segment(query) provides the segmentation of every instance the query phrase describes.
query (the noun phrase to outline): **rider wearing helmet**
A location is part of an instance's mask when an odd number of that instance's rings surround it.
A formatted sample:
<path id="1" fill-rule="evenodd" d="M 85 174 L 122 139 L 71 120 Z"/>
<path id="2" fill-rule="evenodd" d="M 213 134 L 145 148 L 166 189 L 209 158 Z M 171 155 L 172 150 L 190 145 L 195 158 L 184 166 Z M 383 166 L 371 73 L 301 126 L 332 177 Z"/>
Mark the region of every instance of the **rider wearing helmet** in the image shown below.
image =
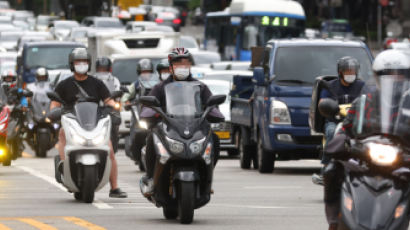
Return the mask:
<path id="1" fill-rule="evenodd" d="M 175 48 L 168 56 L 168 60 L 170 67 L 171 76 L 167 79 L 156 85 L 150 92 L 149 96 L 154 96 L 158 99 L 165 112 L 165 86 L 170 83 L 177 81 L 198 81 L 191 76 L 191 67 L 193 62 L 193 58 L 190 52 L 184 48 Z M 152 195 L 153 189 L 153 177 L 155 166 L 155 159 L 156 159 L 152 134 L 149 134 L 147 139 L 146 156 L 146 175 L 140 180 L 144 184 L 143 195 L 148 196 Z M 212 94 L 208 87 L 204 84 L 200 82 L 200 96 L 202 104 L 206 104 L 207 100 L 212 96 Z M 152 109 L 144 107 L 140 116 L 149 120 L 155 119 L 155 113 Z M 217 108 L 209 114 L 208 120 L 212 122 L 213 120 L 218 121 L 224 118 Z M 213 133 L 214 146 L 215 148 L 215 165 L 219 155 L 219 138 Z"/>
<path id="2" fill-rule="evenodd" d="M 1 84 L 6 91 L 7 92 L 8 90 L 16 85 L 17 79 L 15 71 L 11 70 L 5 70 L 2 72 L 1 79 Z"/>
<path id="3" fill-rule="evenodd" d="M 111 92 L 120 90 L 120 82 L 117 77 L 113 76 L 111 72 L 112 63 L 110 59 L 106 57 L 100 57 L 102 58 L 97 58 L 96 63 L 96 76 L 98 79 L 103 81 L 109 90 Z"/>
<path id="4" fill-rule="evenodd" d="M 166 80 L 170 76 L 170 72 L 168 60 L 163 60 L 157 65 L 156 69 L 158 74 L 159 74 L 161 82 L 162 81 Z"/>
<path id="5" fill-rule="evenodd" d="M 64 109 L 72 109 L 74 105 L 82 93 L 83 90 L 89 96 L 105 103 L 104 104 L 115 108 L 115 104 L 114 100 L 110 98 L 110 92 L 102 81 L 88 74 L 91 68 L 91 57 L 86 48 L 76 48 L 69 54 L 69 66 L 74 75 L 58 83 L 55 89 L 55 91 L 65 103 Z M 110 178 L 111 189 L 109 195 L 111 197 L 123 198 L 127 197 L 127 194 L 119 189 L 117 183 L 118 174 L 117 165 L 113 149 L 111 147 L 110 156 L 112 163 Z M 62 128 L 60 129 L 58 149 L 61 161 L 58 167 L 61 168 L 65 157 L 64 154 L 64 149 L 66 142 L 65 134 Z M 50 110 L 56 107 L 61 107 L 61 103 L 54 101 L 51 102 Z M 110 146 L 112 146 L 111 141 Z M 80 89 L 81 86 L 82 92 Z"/>
<path id="6" fill-rule="evenodd" d="M 36 80 L 37 82 L 41 82 L 48 81 L 49 76 L 48 73 L 47 69 L 43 68 L 45 67 L 41 67 L 37 69 L 36 74 Z"/>
<path id="7" fill-rule="evenodd" d="M 397 50 L 389 50 L 381 53 L 376 57 L 373 64 L 374 78 L 376 85 L 375 87 L 369 84 L 362 88 L 361 95 L 365 96 L 365 103 L 358 99 L 353 102 L 347 116 L 344 120 L 342 130 L 335 135 L 332 140 L 328 142 L 328 147 L 324 155 L 338 155 L 343 158 L 343 154 L 349 151 L 346 143 L 348 139 L 361 136 L 365 137 L 375 133 L 380 133 L 381 119 L 374 119 L 374 116 L 381 114 L 380 109 L 385 113 L 388 120 L 397 118 L 398 103 L 401 99 L 403 92 L 403 88 L 406 92 L 410 86 L 410 60 L 409 56 Z M 326 167 L 323 172 L 324 180 L 324 196 L 326 217 L 329 224 L 329 229 L 337 229 L 338 225 L 338 215 L 340 211 L 339 203 L 341 190 L 344 174 L 344 169 L 342 165 L 336 161 L 332 160 Z M 357 122 L 354 121 L 360 113 L 365 114 L 372 119 L 364 119 L 361 128 L 361 133 L 357 134 Z M 388 98 L 393 100 L 382 100 L 381 93 L 388 91 Z M 357 110 L 363 103 L 364 111 Z M 382 108 L 379 104 L 385 104 Z"/>
<path id="8" fill-rule="evenodd" d="M 357 59 L 347 56 L 339 59 L 337 63 L 337 67 L 338 79 L 333 80 L 327 83 L 328 89 L 324 89 L 321 91 L 319 103 L 322 99 L 329 98 L 336 100 L 340 104 L 347 104 L 351 103 L 359 96 L 363 86 L 364 86 L 364 82 L 358 78 L 359 75 L 360 65 Z M 324 126 L 326 142 L 327 143 L 333 138 L 336 127 L 336 122 L 331 119 L 327 119 Z M 323 167 L 320 175 L 316 174 L 312 174 L 312 181 L 316 184 L 323 185 Z M 321 163 L 325 166 L 330 162 L 330 158 L 323 153 Z"/>

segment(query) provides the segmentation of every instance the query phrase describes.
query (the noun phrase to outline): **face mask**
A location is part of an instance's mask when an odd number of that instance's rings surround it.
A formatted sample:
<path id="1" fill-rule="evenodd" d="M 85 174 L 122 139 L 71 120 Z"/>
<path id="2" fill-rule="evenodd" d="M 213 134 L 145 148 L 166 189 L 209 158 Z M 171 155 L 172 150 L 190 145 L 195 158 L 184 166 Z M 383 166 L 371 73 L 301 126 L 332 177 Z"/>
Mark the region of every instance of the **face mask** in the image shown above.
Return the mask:
<path id="1" fill-rule="evenodd" d="M 356 79 L 356 75 L 344 75 L 344 81 L 350 84 L 354 82 Z"/>
<path id="2" fill-rule="evenodd" d="M 74 65 L 75 72 L 79 73 L 80 74 L 84 74 L 88 72 L 88 69 L 89 67 L 87 63 L 81 63 Z"/>
<path id="3" fill-rule="evenodd" d="M 170 75 L 170 73 L 162 73 L 160 76 L 161 80 L 163 81 L 167 79 L 168 79 L 168 78 Z"/>
<path id="4" fill-rule="evenodd" d="M 190 73 L 190 68 L 178 67 L 180 68 L 174 68 L 174 74 L 178 81 L 179 80 L 183 80 L 187 79 Z"/>

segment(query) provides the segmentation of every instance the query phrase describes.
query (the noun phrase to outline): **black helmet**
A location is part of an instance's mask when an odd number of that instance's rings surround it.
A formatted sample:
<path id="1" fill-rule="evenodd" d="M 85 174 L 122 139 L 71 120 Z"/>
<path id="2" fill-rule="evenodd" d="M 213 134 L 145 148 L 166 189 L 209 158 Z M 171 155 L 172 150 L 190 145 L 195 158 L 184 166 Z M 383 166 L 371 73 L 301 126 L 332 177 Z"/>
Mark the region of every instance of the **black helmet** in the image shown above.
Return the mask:
<path id="1" fill-rule="evenodd" d="M 142 59 L 138 62 L 137 67 L 137 74 L 140 75 L 142 71 L 148 71 L 153 72 L 154 70 L 153 64 L 152 63 L 150 59 Z"/>
<path id="2" fill-rule="evenodd" d="M 77 48 L 73 49 L 69 56 L 69 62 L 70 70 L 73 71 L 74 71 L 74 61 L 79 60 L 87 60 L 89 67 L 89 71 L 91 68 L 91 56 L 88 52 L 86 48 Z"/>
<path id="3" fill-rule="evenodd" d="M 41 67 L 37 69 L 36 73 L 36 77 L 37 81 L 48 81 L 49 76 L 48 73 L 47 69 L 43 67 Z M 39 79 L 39 78 L 43 78 L 44 79 Z"/>
<path id="4" fill-rule="evenodd" d="M 354 58 L 349 56 L 345 56 L 345 57 L 340 58 L 337 63 L 337 69 L 339 78 L 342 78 L 342 72 L 346 70 L 353 69 L 356 71 L 356 75 L 358 75 L 360 67 L 360 65 L 357 59 Z"/>
<path id="5" fill-rule="evenodd" d="M 176 48 L 171 51 L 171 52 L 168 56 L 168 61 L 171 66 L 175 60 L 176 61 L 180 59 L 186 58 L 187 59 L 192 63 L 193 63 L 193 59 L 192 54 L 187 50 L 189 49 L 181 48 Z"/>
<path id="6" fill-rule="evenodd" d="M 110 59 L 106 57 L 100 57 L 102 58 L 97 58 L 96 63 L 96 67 L 97 69 L 101 67 L 104 67 L 108 72 L 111 68 L 111 66 L 112 64 Z"/>
<path id="7" fill-rule="evenodd" d="M 156 67 L 157 72 L 160 73 L 160 71 L 165 69 L 168 70 L 169 68 L 169 62 L 166 60 L 164 60 L 160 62 Z"/>

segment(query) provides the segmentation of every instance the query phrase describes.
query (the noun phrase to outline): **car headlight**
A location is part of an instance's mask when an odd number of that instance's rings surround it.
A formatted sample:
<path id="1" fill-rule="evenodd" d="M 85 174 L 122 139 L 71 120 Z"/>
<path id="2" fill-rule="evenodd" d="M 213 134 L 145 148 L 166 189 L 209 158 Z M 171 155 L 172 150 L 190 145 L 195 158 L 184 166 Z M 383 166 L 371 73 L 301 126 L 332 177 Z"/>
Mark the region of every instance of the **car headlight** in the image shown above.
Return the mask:
<path id="1" fill-rule="evenodd" d="M 272 98 L 271 105 L 271 124 L 291 124 L 291 120 L 289 112 L 287 107 L 286 104 L 280 101 L 274 100 Z"/>
<path id="2" fill-rule="evenodd" d="M 168 144 L 170 151 L 171 151 L 176 154 L 181 153 L 184 151 L 184 144 L 181 142 L 171 139 L 167 137 L 166 138 L 166 142 L 167 140 Z"/>
<path id="3" fill-rule="evenodd" d="M 143 129 L 148 129 L 148 125 L 147 122 L 140 120 L 139 123 L 139 127 Z"/>
<path id="4" fill-rule="evenodd" d="M 379 144 L 375 143 L 368 143 L 367 146 L 371 160 L 374 164 L 382 166 L 387 166 L 391 165 L 396 161 L 399 150 L 398 148 L 390 145 Z"/>
<path id="5" fill-rule="evenodd" d="M 192 142 L 189 146 L 190 149 L 193 154 L 199 154 L 203 148 L 203 145 L 206 139 L 205 136 L 204 138 L 196 141 Z"/>

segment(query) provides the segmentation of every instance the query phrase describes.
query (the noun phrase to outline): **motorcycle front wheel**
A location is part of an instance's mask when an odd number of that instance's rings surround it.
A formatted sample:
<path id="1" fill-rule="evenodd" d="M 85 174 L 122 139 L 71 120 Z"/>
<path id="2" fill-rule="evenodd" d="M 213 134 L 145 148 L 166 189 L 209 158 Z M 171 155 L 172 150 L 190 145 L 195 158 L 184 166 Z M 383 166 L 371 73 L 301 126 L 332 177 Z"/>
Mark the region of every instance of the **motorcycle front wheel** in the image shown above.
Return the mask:
<path id="1" fill-rule="evenodd" d="M 192 223 L 194 215 L 195 197 L 195 186 L 194 182 L 183 182 L 181 181 L 179 185 L 178 207 L 178 212 L 181 224 L 188 224 Z"/>
<path id="2" fill-rule="evenodd" d="M 95 187 L 96 189 L 97 181 L 97 174 L 95 166 L 91 165 L 89 166 L 84 166 L 83 169 L 83 181 L 81 191 L 82 196 L 82 200 L 86 203 L 92 203 L 94 199 Z"/>

